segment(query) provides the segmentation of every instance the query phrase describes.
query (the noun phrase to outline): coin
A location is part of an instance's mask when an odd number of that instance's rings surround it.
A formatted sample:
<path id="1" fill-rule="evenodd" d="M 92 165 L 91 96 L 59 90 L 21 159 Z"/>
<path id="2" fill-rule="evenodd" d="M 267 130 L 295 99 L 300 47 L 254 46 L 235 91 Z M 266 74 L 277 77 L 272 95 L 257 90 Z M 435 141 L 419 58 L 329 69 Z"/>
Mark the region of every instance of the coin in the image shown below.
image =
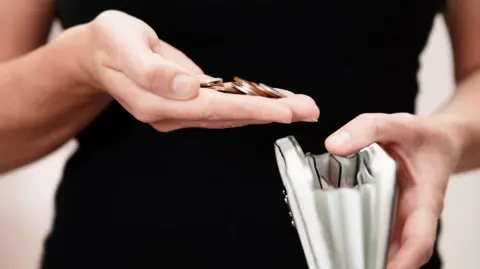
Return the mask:
<path id="1" fill-rule="evenodd" d="M 264 91 L 256 85 L 257 84 L 240 78 L 238 77 L 234 77 L 234 81 L 236 82 L 245 88 L 254 93 L 253 95 L 267 97 L 269 97 L 269 95 Z"/>
<path id="2" fill-rule="evenodd" d="M 256 96 L 257 94 L 253 91 L 251 90 L 247 87 L 236 82 L 232 82 L 232 86 L 239 91 L 247 95 Z"/>
<path id="3" fill-rule="evenodd" d="M 243 94 L 253 96 L 258 96 L 270 98 L 279 98 L 286 97 L 283 93 L 265 84 L 248 81 L 239 77 L 235 76 L 232 82 L 226 82 L 224 83 L 222 78 L 214 78 L 208 79 L 201 81 L 201 87 L 210 89 L 225 93 L 236 94 Z"/>
<path id="4" fill-rule="evenodd" d="M 255 88 L 256 92 L 261 96 L 266 97 L 278 97 L 275 95 L 270 94 L 268 91 L 266 91 L 256 83 L 254 82 L 250 82 L 250 85 Z"/>
<path id="5" fill-rule="evenodd" d="M 231 82 L 226 82 L 218 85 L 214 85 L 210 87 L 209 88 L 217 91 L 226 93 L 235 94 L 244 94 L 242 93 L 244 92 L 240 91 L 234 87 L 233 87 Z"/>
<path id="6" fill-rule="evenodd" d="M 210 79 L 206 79 L 201 81 L 200 84 L 201 87 L 209 87 L 217 85 L 221 85 L 223 83 L 223 79 L 221 78 L 212 78 Z"/>
<path id="7" fill-rule="evenodd" d="M 277 90 L 269 86 L 262 83 L 261 82 L 258 86 L 260 87 L 266 92 L 270 95 L 274 97 L 280 98 L 287 97 L 284 94 Z"/>

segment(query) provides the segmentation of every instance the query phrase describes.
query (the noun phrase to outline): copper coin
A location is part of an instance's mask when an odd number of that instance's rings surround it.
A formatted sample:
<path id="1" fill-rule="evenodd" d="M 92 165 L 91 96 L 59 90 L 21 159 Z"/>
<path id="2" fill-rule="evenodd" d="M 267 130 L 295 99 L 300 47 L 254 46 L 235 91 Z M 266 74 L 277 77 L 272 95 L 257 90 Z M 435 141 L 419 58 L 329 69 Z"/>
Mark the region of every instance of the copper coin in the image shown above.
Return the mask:
<path id="1" fill-rule="evenodd" d="M 243 85 L 247 84 L 249 83 L 245 80 L 239 77 L 234 76 L 236 77 L 234 77 L 234 82 L 235 82 L 239 85 L 245 86 Z"/>
<path id="2" fill-rule="evenodd" d="M 266 97 L 270 97 L 270 95 L 264 91 L 264 90 L 257 86 L 257 84 L 253 82 L 247 81 L 245 81 L 246 85 L 244 85 L 253 91 L 259 96 Z"/>
<path id="3" fill-rule="evenodd" d="M 249 82 L 245 80 L 238 77 L 234 77 L 234 82 L 232 82 L 232 85 L 236 86 L 237 88 L 240 87 L 241 87 L 246 94 L 252 95 L 256 95 L 256 93 L 254 89 L 251 88 L 253 87 L 249 87 L 248 83 Z"/>
<path id="4" fill-rule="evenodd" d="M 232 87 L 233 87 L 239 91 L 247 95 L 256 96 L 257 94 L 253 91 L 252 91 L 247 87 L 236 82 L 232 82 Z"/>
<path id="5" fill-rule="evenodd" d="M 262 83 L 261 82 L 258 86 L 260 87 L 266 92 L 273 97 L 280 98 L 287 97 L 284 94 L 277 90 L 269 86 Z"/>
<path id="6" fill-rule="evenodd" d="M 201 87 L 207 88 L 221 92 L 225 93 L 236 94 L 244 94 L 252 96 L 258 96 L 272 98 L 279 98 L 286 97 L 282 92 L 262 83 L 257 83 L 245 80 L 239 77 L 235 76 L 233 82 L 223 82 L 223 79 L 219 78 L 214 78 L 208 79 L 201 81 Z"/>
<path id="7" fill-rule="evenodd" d="M 234 87 L 233 87 L 231 82 L 225 82 L 227 83 L 223 83 L 220 85 L 216 85 L 209 87 L 209 88 L 220 92 L 234 94 L 244 94 L 242 93 L 244 92 L 240 91 Z"/>
<path id="8" fill-rule="evenodd" d="M 234 77 L 235 82 L 241 86 L 248 89 L 250 92 L 255 93 L 251 95 L 266 97 L 270 96 L 263 91 L 263 90 L 258 87 L 255 86 L 252 82 L 242 79 L 238 77 Z"/>
<path id="9" fill-rule="evenodd" d="M 256 83 L 254 82 L 249 82 L 249 83 L 255 90 L 258 94 L 259 95 L 265 97 L 276 97 L 276 96 L 271 94 L 267 91 L 265 90 Z"/>

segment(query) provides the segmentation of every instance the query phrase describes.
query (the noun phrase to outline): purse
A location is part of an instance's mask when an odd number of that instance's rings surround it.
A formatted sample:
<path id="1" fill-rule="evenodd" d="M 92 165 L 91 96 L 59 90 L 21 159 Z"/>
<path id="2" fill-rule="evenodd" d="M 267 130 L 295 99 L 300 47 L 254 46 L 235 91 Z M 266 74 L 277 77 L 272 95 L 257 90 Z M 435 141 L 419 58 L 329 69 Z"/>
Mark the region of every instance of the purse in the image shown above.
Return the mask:
<path id="1" fill-rule="evenodd" d="M 378 144 L 373 144 L 361 150 L 354 155 L 345 157 L 337 156 L 327 153 L 319 155 L 304 153 L 294 137 L 290 136 L 275 141 L 275 153 L 279 170 L 284 187 L 285 201 L 289 206 L 292 223 L 298 232 L 308 265 L 310 269 L 385 269 L 390 236 L 394 219 L 398 189 L 397 184 L 397 164 Z"/>

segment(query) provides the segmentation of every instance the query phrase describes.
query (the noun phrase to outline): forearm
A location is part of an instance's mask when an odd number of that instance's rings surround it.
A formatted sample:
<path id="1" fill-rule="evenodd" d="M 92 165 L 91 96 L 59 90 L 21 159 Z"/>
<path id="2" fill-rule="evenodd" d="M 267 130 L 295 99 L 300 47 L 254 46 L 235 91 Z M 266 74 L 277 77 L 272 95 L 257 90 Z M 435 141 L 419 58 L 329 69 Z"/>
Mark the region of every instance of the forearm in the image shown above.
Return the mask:
<path id="1" fill-rule="evenodd" d="M 433 117 L 444 123 L 444 127 L 449 129 L 453 140 L 457 146 L 459 154 L 459 159 L 456 172 L 462 172 L 480 167 L 480 70 L 473 73 L 459 84 L 451 101 L 439 110 Z"/>
<path id="2" fill-rule="evenodd" d="M 30 53 L 14 60 L 0 64 L 0 173 L 7 171 L 35 160 L 49 153 L 70 139 L 95 117 L 108 103 L 110 98 L 100 91 L 88 87 L 81 81 L 87 79 L 78 75 L 82 73 L 82 68 L 78 63 L 80 47 L 84 41 L 75 37 L 80 36 L 77 31 L 83 31 L 82 26 L 66 32 L 53 42 Z"/>

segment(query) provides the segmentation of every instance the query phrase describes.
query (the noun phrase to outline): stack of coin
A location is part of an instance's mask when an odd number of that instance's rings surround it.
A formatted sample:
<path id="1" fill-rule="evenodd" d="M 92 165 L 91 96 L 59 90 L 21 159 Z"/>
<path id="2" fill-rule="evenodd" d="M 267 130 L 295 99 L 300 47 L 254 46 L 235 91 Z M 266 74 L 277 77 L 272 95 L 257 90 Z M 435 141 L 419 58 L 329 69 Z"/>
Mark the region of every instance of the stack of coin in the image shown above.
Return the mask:
<path id="1" fill-rule="evenodd" d="M 219 78 L 214 78 L 202 81 L 201 82 L 201 87 L 205 88 L 209 88 L 215 90 L 226 93 L 241 94 L 253 96 L 260 96 L 270 98 L 282 98 L 286 96 L 279 91 L 273 88 L 262 83 L 257 83 L 248 81 L 238 77 L 234 77 L 234 82 L 223 82 L 223 79 Z"/>

